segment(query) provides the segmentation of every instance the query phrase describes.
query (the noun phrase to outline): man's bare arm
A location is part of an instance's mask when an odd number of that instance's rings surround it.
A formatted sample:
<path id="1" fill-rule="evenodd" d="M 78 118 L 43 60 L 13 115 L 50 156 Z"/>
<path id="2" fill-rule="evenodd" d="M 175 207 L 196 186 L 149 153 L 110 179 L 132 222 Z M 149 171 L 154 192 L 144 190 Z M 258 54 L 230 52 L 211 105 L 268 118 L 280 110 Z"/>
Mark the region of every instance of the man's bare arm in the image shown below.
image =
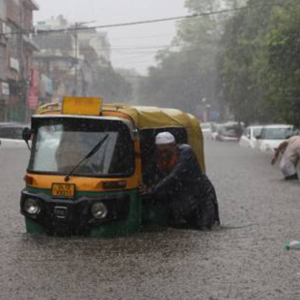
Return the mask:
<path id="1" fill-rule="evenodd" d="M 277 161 L 280 153 L 285 151 L 288 145 L 288 141 L 284 141 L 284 143 L 283 141 L 275 151 L 275 153 L 272 159 L 272 165 L 274 165 Z"/>

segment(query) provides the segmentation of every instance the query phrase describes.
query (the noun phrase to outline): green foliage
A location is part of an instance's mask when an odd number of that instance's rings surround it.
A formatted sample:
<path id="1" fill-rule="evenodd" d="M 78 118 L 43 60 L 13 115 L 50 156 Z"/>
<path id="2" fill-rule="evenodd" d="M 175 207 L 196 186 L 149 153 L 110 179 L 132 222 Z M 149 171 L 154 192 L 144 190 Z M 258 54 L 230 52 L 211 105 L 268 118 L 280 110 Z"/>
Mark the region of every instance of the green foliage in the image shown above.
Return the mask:
<path id="1" fill-rule="evenodd" d="M 191 13 L 199 13 L 226 8 L 236 8 L 247 4 L 249 8 L 236 11 L 230 15 L 222 14 L 184 20 L 178 26 L 178 34 L 172 45 L 177 47 L 176 52 L 166 50 L 158 55 L 158 67 L 150 69 L 148 78 L 143 80 L 140 90 L 144 103 L 174 107 L 195 112 L 195 108 L 201 104 L 204 97 L 213 107 L 222 111 L 228 106 L 237 119 L 246 123 L 263 122 L 285 122 L 300 125 L 299 113 L 300 109 L 300 1 L 290 0 L 248 0 L 246 4 L 244 0 L 187 0 L 186 5 Z"/>
<path id="2" fill-rule="evenodd" d="M 240 11 L 227 23 L 221 44 L 220 63 L 219 68 L 222 81 L 224 99 L 230 106 L 236 117 L 248 123 L 258 121 L 286 122 L 300 125 L 299 115 L 300 103 L 300 2 L 292 0 L 280 0 L 256 1 L 252 0 L 248 3 L 251 8 L 245 11 Z"/>
<path id="3" fill-rule="evenodd" d="M 157 56 L 158 63 L 158 67 L 149 69 L 149 77 L 144 79 L 140 87 L 140 97 L 144 104 L 153 104 L 163 106 L 174 107 L 195 113 L 196 106 L 203 105 L 202 99 L 205 98 L 210 105 L 214 108 L 218 108 L 217 95 L 219 89 L 215 88 L 218 84 L 217 56 L 218 52 L 218 45 L 222 32 L 222 25 L 224 20 L 224 16 L 215 16 L 211 16 L 188 19 L 178 24 L 178 31 L 177 36 L 173 43 L 173 47 L 177 47 L 175 51 L 168 50 L 164 51 Z M 186 6 L 191 13 L 201 13 L 210 11 L 220 9 L 220 3 L 225 1 L 215 0 L 186 0 Z"/>

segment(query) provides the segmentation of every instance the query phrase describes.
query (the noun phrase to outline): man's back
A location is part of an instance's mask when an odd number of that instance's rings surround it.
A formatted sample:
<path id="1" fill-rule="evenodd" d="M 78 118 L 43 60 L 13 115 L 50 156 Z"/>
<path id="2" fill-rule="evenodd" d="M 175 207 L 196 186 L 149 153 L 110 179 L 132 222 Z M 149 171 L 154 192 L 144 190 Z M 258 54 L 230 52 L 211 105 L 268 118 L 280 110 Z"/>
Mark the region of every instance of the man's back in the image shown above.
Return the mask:
<path id="1" fill-rule="evenodd" d="M 284 160 L 292 162 L 293 164 L 297 164 L 299 160 L 300 156 L 300 136 L 297 136 L 293 137 L 288 140 L 288 144 L 283 157 Z"/>

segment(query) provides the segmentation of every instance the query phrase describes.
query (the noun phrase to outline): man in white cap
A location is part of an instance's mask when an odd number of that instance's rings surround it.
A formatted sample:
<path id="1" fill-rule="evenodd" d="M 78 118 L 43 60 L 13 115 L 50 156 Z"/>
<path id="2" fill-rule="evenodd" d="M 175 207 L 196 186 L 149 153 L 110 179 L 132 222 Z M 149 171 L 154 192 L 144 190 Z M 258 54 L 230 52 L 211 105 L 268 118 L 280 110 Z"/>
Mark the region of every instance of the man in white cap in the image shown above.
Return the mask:
<path id="1" fill-rule="evenodd" d="M 168 199 L 169 211 L 169 222 L 172 225 L 178 225 L 183 222 L 197 229 L 211 229 L 216 223 L 220 224 L 217 199 L 215 190 L 209 179 L 202 171 L 195 154 L 190 146 L 186 144 L 177 145 L 175 138 L 170 132 L 162 132 L 156 136 L 156 143 L 158 151 L 158 157 L 157 166 L 159 170 L 164 176 L 162 180 L 156 185 L 150 189 L 157 199 Z"/>

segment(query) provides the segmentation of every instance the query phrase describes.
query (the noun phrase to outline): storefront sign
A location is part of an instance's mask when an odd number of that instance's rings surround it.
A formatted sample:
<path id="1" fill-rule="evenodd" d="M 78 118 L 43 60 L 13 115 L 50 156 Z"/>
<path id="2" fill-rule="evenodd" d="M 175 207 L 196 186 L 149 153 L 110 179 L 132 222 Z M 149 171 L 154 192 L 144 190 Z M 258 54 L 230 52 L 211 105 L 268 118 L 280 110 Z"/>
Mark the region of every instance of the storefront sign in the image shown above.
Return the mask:
<path id="1" fill-rule="evenodd" d="M 39 74 L 37 70 L 33 69 L 31 69 L 31 75 L 30 86 L 28 92 L 28 109 L 30 109 L 34 110 L 38 108 L 39 94 Z"/>
<path id="2" fill-rule="evenodd" d="M 44 90 L 47 94 L 52 95 L 53 93 L 53 84 L 52 80 L 48 77 L 44 75 L 42 75 L 41 78 Z"/>

